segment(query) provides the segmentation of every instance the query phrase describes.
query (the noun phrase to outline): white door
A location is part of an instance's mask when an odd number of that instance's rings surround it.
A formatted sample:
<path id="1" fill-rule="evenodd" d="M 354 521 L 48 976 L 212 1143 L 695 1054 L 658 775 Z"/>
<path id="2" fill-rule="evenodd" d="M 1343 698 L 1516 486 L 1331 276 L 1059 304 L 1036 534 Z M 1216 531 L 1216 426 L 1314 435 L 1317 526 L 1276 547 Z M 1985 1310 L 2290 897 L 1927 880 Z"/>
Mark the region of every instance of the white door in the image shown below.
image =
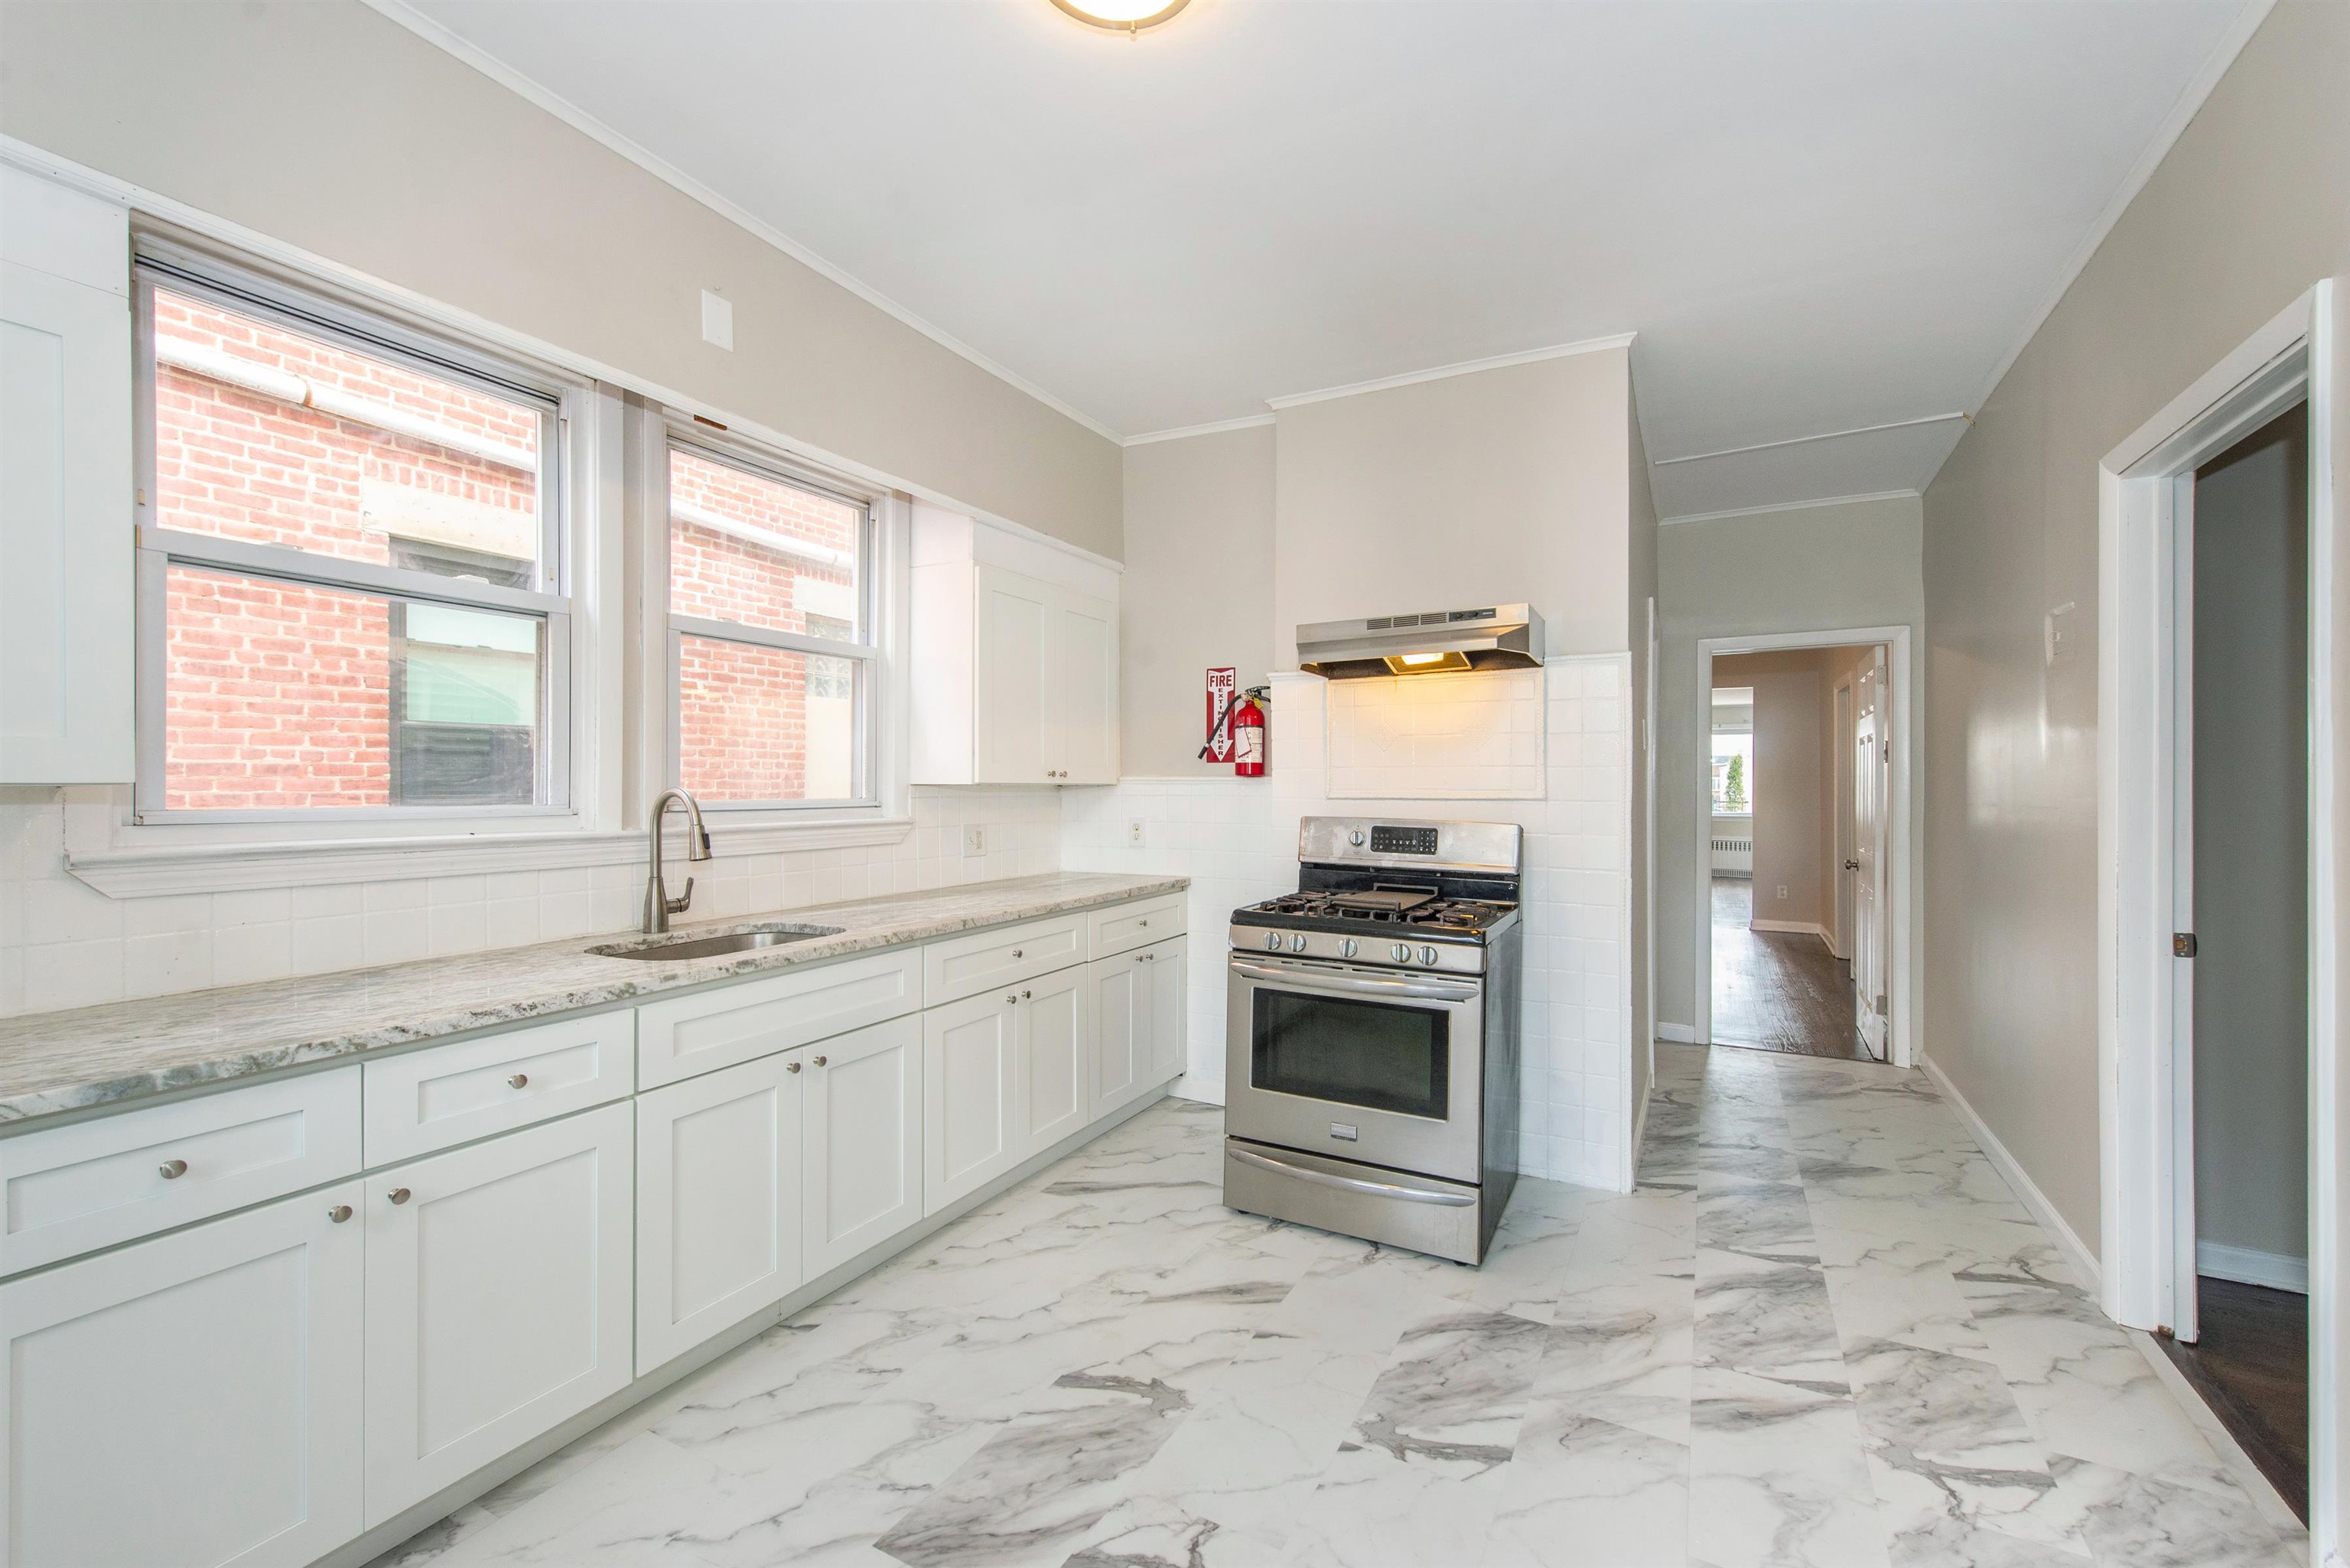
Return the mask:
<path id="1" fill-rule="evenodd" d="M 922 1012 L 924 1090 L 924 1214 L 933 1213 L 1015 1165 L 1020 1158 L 1019 1108 L 1014 1097 L 1017 988 L 983 992 Z"/>
<path id="2" fill-rule="evenodd" d="M 1064 784 L 1109 784 L 1118 781 L 1118 760 L 1116 610 L 1108 604 L 1066 591 L 1058 594 L 1055 622 L 1056 636 L 1052 656 L 1054 691 L 1059 708 L 1061 740 L 1057 759 L 1047 756 Z"/>
<path id="3" fill-rule="evenodd" d="M 649 1372 L 783 1297 L 805 1278 L 802 1264 L 803 1106 L 806 1049 L 765 1057 L 653 1090 L 637 1097 L 636 1367 Z"/>
<path id="4" fill-rule="evenodd" d="M 1092 998 L 1095 1081 L 1092 1112 L 1097 1117 L 1125 1103 L 1139 1092 L 1149 1064 L 1153 1013 L 1150 964 L 1145 961 L 1148 950 L 1126 952 L 1092 962 L 1087 971 Z"/>
<path id="5" fill-rule="evenodd" d="M 1831 950 L 1849 965 L 1854 956 L 1854 885 L 1857 861 L 1854 854 L 1856 806 L 1854 794 L 1856 743 L 1852 741 L 1855 721 L 1855 687 L 1848 681 L 1837 685 L 1833 695 L 1835 729 L 1834 784 L 1835 794 L 1835 941 Z"/>
<path id="6" fill-rule="evenodd" d="M 1886 818 L 1889 755 L 1886 673 L 1881 659 L 1860 670 L 1855 688 L 1854 793 L 1854 966 L 1856 1030 L 1866 1051 L 1877 1060 L 1887 1059 L 1887 984 L 1886 956 Z"/>
<path id="7" fill-rule="evenodd" d="M 976 783 L 1031 784 L 1051 781 L 1060 765 L 1051 758 L 1059 747 L 1057 701 L 1047 658 L 1054 630 L 1055 592 L 1047 585 L 996 568 L 980 567 L 976 573 L 978 603 L 974 656 Z"/>
<path id="8" fill-rule="evenodd" d="M 1085 967 L 1062 970 L 1023 983 L 1019 990 L 1017 1078 L 1023 1112 L 1020 1158 L 1026 1158 L 1078 1130 L 1089 1121 L 1092 1110 L 1090 1017 Z"/>
<path id="9" fill-rule="evenodd" d="M 1143 1087 L 1154 1088 L 1182 1074 L 1187 1068 L 1188 1039 L 1187 1009 L 1187 941 L 1178 939 L 1149 948 L 1145 954 L 1149 978 L 1149 1054 L 1140 1079 Z"/>
<path id="10" fill-rule="evenodd" d="M 803 1278 L 815 1279 L 922 1218 L 922 1032 L 918 1018 L 910 1015 L 817 1044 L 810 1052 L 804 1112 Z"/>
<path id="11" fill-rule="evenodd" d="M 354 1180 L 0 1286 L 0 1469 L 7 1488 L 0 1559 L 12 1568 L 77 1564 L 201 1568 L 305 1564 L 360 1532 L 364 1241 L 351 1213 L 363 1196 Z"/>
<path id="12" fill-rule="evenodd" d="M 620 1103 L 400 1167 L 366 1181 L 366 1518 L 370 1528 L 628 1385 L 630 1374 L 632 1107 Z"/>
<path id="13" fill-rule="evenodd" d="M 129 783 L 134 772 L 133 663 L 134 576 L 131 318 L 127 277 L 129 244 L 124 210 L 11 169 L 0 171 L 8 217 L 0 258 L 0 784 Z"/>

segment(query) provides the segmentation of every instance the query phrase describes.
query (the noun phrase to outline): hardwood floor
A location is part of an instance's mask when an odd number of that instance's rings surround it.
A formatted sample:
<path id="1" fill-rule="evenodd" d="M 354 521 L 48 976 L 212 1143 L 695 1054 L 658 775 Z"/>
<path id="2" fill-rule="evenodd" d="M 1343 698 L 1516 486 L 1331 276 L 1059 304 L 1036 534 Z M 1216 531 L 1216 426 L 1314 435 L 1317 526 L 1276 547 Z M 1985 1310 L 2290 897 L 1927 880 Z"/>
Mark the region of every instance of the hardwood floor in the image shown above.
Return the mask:
<path id="1" fill-rule="evenodd" d="M 2308 1519 L 2308 1298 L 2298 1293 L 2202 1276 L 2199 1282 L 2199 1342 L 2186 1345 L 2164 1334 L 2158 1338 L 2168 1355 L 2298 1516 Z"/>
<path id="2" fill-rule="evenodd" d="M 1711 934 L 1712 1039 L 1717 1044 L 1840 1059 L 1867 1060 L 1856 1036 L 1850 969 L 1814 935 L 1753 931 L 1750 928 L 1752 887 L 1750 879 L 1717 877 L 1712 880 Z"/>

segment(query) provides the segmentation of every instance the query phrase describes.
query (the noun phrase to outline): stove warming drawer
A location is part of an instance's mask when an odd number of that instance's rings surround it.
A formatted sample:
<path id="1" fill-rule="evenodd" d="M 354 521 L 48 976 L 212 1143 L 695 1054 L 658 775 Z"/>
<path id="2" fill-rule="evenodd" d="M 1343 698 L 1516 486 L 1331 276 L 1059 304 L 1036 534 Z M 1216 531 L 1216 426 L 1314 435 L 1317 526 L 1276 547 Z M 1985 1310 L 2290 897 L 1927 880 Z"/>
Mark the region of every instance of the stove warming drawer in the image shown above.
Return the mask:
<path id="1" fill-rule="evenodd" d="M 1480 1188 L 1227 1137 L 1223 1178 L 1224 1200 L 1232 1208 L 1471 1264 L 1478 1262 L 1490 1231 L 1487 1193 Z"/>

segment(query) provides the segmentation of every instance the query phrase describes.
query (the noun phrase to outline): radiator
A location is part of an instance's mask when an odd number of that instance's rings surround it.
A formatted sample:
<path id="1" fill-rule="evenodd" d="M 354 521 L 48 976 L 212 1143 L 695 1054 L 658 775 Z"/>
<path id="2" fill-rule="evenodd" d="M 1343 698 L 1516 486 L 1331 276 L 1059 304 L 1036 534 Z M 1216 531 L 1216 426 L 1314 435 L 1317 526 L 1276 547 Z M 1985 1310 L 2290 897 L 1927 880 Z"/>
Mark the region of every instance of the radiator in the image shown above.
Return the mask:
<path id="1" fill-rule="evenodd" d="M 1718 832 L 1711 839 L 1711 867 L 1713 873 L 1752 876 L 1753 867 L 1753 846 L 1752 836 L 1724 836 Z"/>

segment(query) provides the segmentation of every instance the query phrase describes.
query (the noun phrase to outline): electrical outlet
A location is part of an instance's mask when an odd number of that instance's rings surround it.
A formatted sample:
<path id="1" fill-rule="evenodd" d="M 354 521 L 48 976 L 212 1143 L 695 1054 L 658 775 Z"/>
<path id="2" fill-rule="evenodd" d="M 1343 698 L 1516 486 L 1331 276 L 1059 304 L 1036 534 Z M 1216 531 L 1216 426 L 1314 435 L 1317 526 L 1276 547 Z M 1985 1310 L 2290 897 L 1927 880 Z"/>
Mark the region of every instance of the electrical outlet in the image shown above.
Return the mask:
<path id="1" fill-rule="evenodd" d="M 1144 819 L 1129 819 L 1128 842 L 1129 846 L 1139 847 L 1146 845 L 1146 830 Z"/>
<path id="2" fill-rule="evenodd" d="M 984 828 L 976 825 L 964 826 L 962 831 L 962 853 L 966 856 L 977 856 L 985 853 Z"/>
<path id="3" fill-rule="evenodd" d="M 1788 887 L 1783 884 L 1776 887 L 1776 898 L 1783 901 L 1788 896 Z"/>

